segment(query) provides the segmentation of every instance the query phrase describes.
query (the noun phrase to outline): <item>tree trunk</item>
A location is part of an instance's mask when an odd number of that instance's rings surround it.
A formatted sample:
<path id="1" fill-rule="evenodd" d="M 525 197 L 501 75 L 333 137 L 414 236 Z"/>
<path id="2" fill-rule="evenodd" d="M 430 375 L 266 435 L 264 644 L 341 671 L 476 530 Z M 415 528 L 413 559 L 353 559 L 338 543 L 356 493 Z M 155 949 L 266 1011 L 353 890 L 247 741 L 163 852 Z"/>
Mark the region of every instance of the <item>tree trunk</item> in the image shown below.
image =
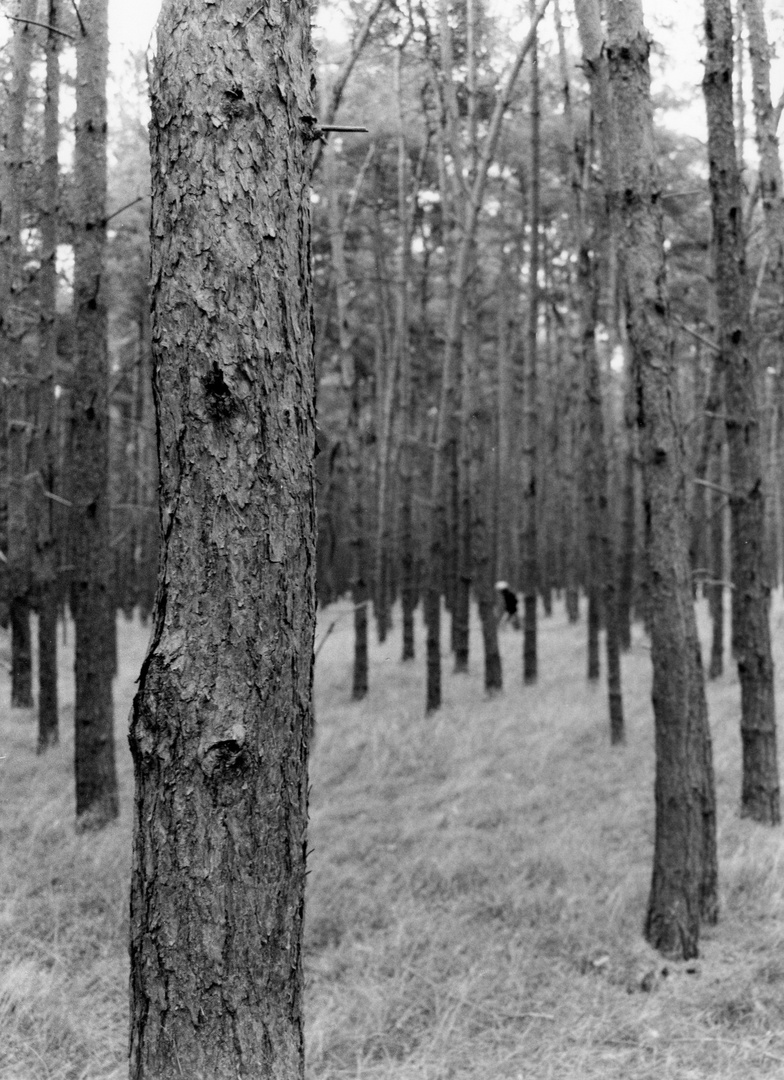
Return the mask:
<path id="1" fill-rule="evenodd" d="M 315 538 L 314 474 L 315 392 L 309 236 L 310 5 L 302 0 L 283 5 L 247 0 L 231 7 L 165 0 L 158 26 L 158 48 L 152 88 L 153 248 L 153 337 L 164 548 L 153 635 L 134 704 L 130 737 L 136 777 L 131 918 L 131 1077 L 135 1080 L 227 1080 L 242 1076 L 287 1080 L 303 1077 L 301 937 L 305 878 L 308 740 L 312 723 Z"/>
<path id="2" fill-rule="evenodd" d="M 399 277 L 396 342 L 399 353 L 400 425 L 400 448 L 398 460 L 400 487 L 400 574 L 402 645 L 401 660 L 406 661 L 415 658 L 414 611 L 416 606 L 415 591 L 415 548 L 413 502 L 414 490 L 414 425 L 415 403 L 411 357 L 411 339 L 409 325 L 409 302 L 411 271 L 411 235 L 412 227 L 408 188 L 408 160 L 401 71 L 404 42 L 396 52 L 395 79 L 398 130 L 397 135 L 397 151 L 398 213 L 400 237 Z"/>
<path id="3" fill-rule="evenodd" d="M 346 219 L 341 220 L 334 145 L 329 144 L 324 155 L 326 184 L 328 189 L 328 211 L 331 254 L 335 288 L 337 330 L 341 381 L 347 398 L 346 417 L 346 442 L 350 493 L 349 506 L 352 560 L 351 578 L 352 600 L 354 607 L 354 652 L 352 682 L 352 700 L 361 700 L 368 693 L 368 619 L 367 606 L 369 598 L 366 563 L 365 518 L 363 495 L 363 466 L 361 433 L 362 399 L 360 380 L 353 354 L 353 343 L 349 319 L 349 280 L 345 249 Z"/>
<path id="4" fill-rule="evenodd" d="M 36 596 L 39 615 L 38 656 L 38 753 L 58 742 L 57 629 L 57 532 L 56 503 L 49 495 L 55 492 L 57 453 L 55 381 L 57 360 L 56 292 L 57 288 L 56 254 L 57 250 L 59 107 L 59 36 L 56 31 L 59 18 L 59 0 L 49 0 L 47 17 L 50 28 L 46 43 L 46 79 L 44 113 L 44 145 L 42 179 L 42 206 L 40 222 L 42 255 L 39 282 L 40 317 L 40 370 L 37 400 L 38 405 L 35 443 L 38 484 L 36 495 Z"/>
<path id="5" fill-rule="evenodd" d="M 759 363 L 751 325 L 742 215 L 742 188 L 734 141 L 732 78 L 733 46 L 732 16 L 729 0 L 704 0 L 707 56 L 703 85 L 708 121 L 708 144 L 714 244 L 720 359 L 724 371 L 726 422 L 730 466 L 731 556 L 733 586 L 732 637 L 741 686 L 741 732 L 743 748 L 742 814 L 762 823 L 777 824 L 780 820 L 780 807 L 773 672 L 769 620 L 769 597 L 764 548 L 765 515 L 759 413 Z"/>
<path id="6" fill-rule="evenodd" d="M 112 685 L 114 623 L 109 580 L 109 434 L 107 316 L 103 281 L 106 232 L 105 219 L 107 171 L 106 150 L 106 82 L 108 63 L 107 0 L 82 0 L 79 10 L 82 30 L 77 39 L 77 69 L 74 180 L 78 203 L 74 248 L 75 367 L 73 379 L 71 448 L 73 577 L 72 586 L 75 626 L 75 755 L 77 828 L 101 828 L 119 814 L 114 748 Z"/>
<path id="7" fill-rule="evenodd" d="M 619 641 L 622 651 L 629 651 L 631 647 L 631 632 L 634 595 L 637 537 L 637 457 L 637 428 L 634 377 L 627 350 L 624 395 L 624 431 L 622 507 L 621 511 L 618 601 Z"/>
<path id="8" fill-rule="evenodd" d="M 539 224 L 540 214 L 540 158 L 541 154 L 538 34 L 534 31 L 531 53 L 531 112 L 530 249 L 528 284 L 529 295 L 527 330 L 523 428 L 523 527 L 521 560 L 523 599 L 523 680 L 526 685 L 535 683 L 538 676 L 537 597 L 539 591 L 538 466 L 538 346 L 539 290 L 538 280 L 540 259 Z M 535 0 L 529 0 L 530 15 L 535 16 Z"/>
<path id="9" fill-rule="evenodd" d="M 710 552 L 709 568 L 712 580 L 709 587 L 708 596 L 712 625 L 711 651 L 709 669 L 709 679 L 716 679 L 724 673 L 724 581 L 726 576 L 725 559 L 725 497 L 721 491 L 713 490 L 711 494 L 708 536 Z M 717 488 L 724 487 L 728 476 L 726 465 L 726 444 L 722 438 L 713 462 L 713 478 Z"/>
<path id="10" fill-rule="evenodd" d="M 11 611 L 11 705 L 27 709 L 33 705 L 29 612 L 31 557 L 26 476 L 30 426 L 28 416 L 28 387 L 29 373 L 25 355 L 25 319 L 17 314 L 24 301 L 21 274 L 22 253 L 21 238 L 25 161 L 25 124 L 31 63 L 33 26 L 26 20 L 35 19 L 37 6 L 34 0 L 21 0 L 14 28 L 10 80 L 6 117 L 3 126 L 3 151 L 0 170 L 0 345 L 6 366 L 7 422 L 7 568 L 8 594 Z"/>
<path id="11" fill-rule="evenodd" d="M 11 706 L 17 708 L 31 708 L 33 704 L 32 679 L 32 646 L 30 622 L 30 609 L 26 596 L 11 596 L 10 607 L 11 650 Z"/>
<path id="12" fill-rule="evenodd" d="M 628 334 L 635 361 L 643 469 L 647 559 L 651 595 L 650 616 L 656 744 L 656 820 L 653 876 L 645 929 L 647 940 L 663 953 L 688 957 L 697 956 L 701 916 L 714 919 L 717 911 L 716 881 L 715 798 L 704 683 L 692 596 L 682 436 L 678 428 L 673 348 L 665 280 L 663 221 L 657 183 L 648 58 L 650 46 L 638 0 L 609 0 L 607 54 L 617 127 L 621 186 L 613 195 L 622 209 L 625 228 L 623 258 Z"/>

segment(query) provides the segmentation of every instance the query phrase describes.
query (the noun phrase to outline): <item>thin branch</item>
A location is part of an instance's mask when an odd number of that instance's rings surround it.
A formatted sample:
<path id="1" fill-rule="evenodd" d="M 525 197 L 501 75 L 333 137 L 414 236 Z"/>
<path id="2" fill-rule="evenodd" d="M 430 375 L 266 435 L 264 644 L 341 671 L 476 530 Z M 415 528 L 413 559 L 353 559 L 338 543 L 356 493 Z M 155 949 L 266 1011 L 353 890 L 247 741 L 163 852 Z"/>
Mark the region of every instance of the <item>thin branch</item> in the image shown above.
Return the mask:
<path id="1" fill-rule="evenodd" d="M 720 352 L 719 346 L 715 343 L 690 327 L 675 316 L 672 316 L 672 320 L 678 327 L 708 348 L 716 353 Z"/>
<path id="2" fill-rule="evenodd" d="M 43 490 L 42 493 L 45 497 L 67 507 L 72 507 L 74 504 L 70 501 L 47 490 Z"/>
<path id="3" fill-rule="evenodd" d="M 149 198 L 150 196 L 145 194 L 137 197 L 133 200 L 124 205 L 104 218 L 104 226 L 112 219 L 131 207 L 144 200 Z"/>
<path id="4" fill-rule="evenodd" d="M 351 52 L 333 84 L 329 102 L 323 119 L 324 123 L 320 126 L 322 130 L 328 130 L 333 123 L 339 107 L 345 88 L 354 66 L 366 43 L 373 25 L 385 4 L 388 0 L 376 0 L 375 4 L 369 13 L 359 32 L 355 41 L 352 45 Z M 312 168 L 312 175 L 316 174 L 323 152 L 323 144 L 320 140 L 315 146 Z"/>
<path id="5" fill-rule="evenodd" d="M 358 604 L 353 606 L 336 617 L 330 624 L 314 651 L 314 662 L 323 646 L 339 621 L 346 616 L 368 606 L 370 602 L 366 600 Z"/>
<path id="6" fill-rule="evenodd" d="M 343 226 L 344 236 L 346 230 L 347 224 L 354 211 L 365 176 L 376 152 L 376 144 L 373 140 L 361 165 L 354 185 L 350 193 L 348 204 L 344 217 Z"/>
<path id="7" fill-rule="evenodd" d="M 78 7 L 75 0 L 71 0 L 71 3 L 79 23 L 81 33 L 84 38 L 86 35 L 86 29 L 83 21 Z"/>
<path id="8" fill-rule="evenodd" d="M 730 498 L 733 496 L 733 492 L 719 484 L 697 477 L 693 477 L 693 483 L 717 492 L 722 494 Z"/>
<path id="9" fill-rule="evenodd" d="M 74 40 L 74 35 L 62 30 L 47 23 L 29 19 L 25 19 L 6 14 L 5 17 L 10 21 L 32 25 L 46 29 L 51 32 L 58 34 L 71 40 Z"/>
<path id="10" fill-rule="evenodd" d="M 318 132 L 333 132 L 356 133 L 366 133 L 370 130 L 366 127 L 362 126 L 326 125 L 317 125 L 315 130 Z"/>

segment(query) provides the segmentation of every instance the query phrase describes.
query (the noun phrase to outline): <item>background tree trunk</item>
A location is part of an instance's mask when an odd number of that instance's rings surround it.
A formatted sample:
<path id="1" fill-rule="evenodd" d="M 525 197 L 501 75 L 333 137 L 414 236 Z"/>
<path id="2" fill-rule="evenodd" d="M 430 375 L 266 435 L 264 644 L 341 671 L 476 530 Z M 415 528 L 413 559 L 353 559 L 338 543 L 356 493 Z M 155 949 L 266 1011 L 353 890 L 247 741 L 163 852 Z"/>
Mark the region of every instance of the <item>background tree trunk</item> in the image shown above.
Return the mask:
<path id="1" fill-rule="evenodd" d="M 539 275 L 540 255 L 539 223 L 540 219 L 540 113 L 538 35 L 534 25 L 531 52 L 531 114 L 530 233 L 530 252 L 528 282 L 528 317 L 526 334 L 523 430 L 523 526 L 521 559 L 523 600 L 523 681 L 527 684 L 535 683 L 538 676 L 537 601 L 539 587 L 538 464 L 539 411 L 538 370 Z M 529 0 L 529 14 L 535 17 L 535 0 Z"/>
<path id="2" fill-rule="evenodd" d="M 57 452 L 55 383 L 57 361 L 56 316 L 57 271 L 56 266 L 59 163 L 58 156 L 59 130 L 59 36 L 56 31 L 59 20 L 59 0 L 49 0 L 47 17 L 50 27 L 46 42 L 46 80 L 44 114 L 44 156 L 42 174 L 41 244 L 42 250 L 39 289 L 40 311 L 40 368 L 37 398 L 36 449 L 37 480 L 36 497 L 36 598 L 39 616 L 38 655 L 38 751 L 42 752 L 58 741 L 57 632 L 57 528 L 56 501 L 49 496 L 55 492 Z"/>
<path id="3" fill-rule="evenodd" d="M 729 447 L 732 574 L 732 638 L 741 686 L 741 731 L 743 750 L 741 813 L 763 823 L 776 824 L 780 822 L 780 805 L 773 675 L 769 620 L 769 589 L 764 548 L 765 518 L 759 411 L 759 360 L 751 326 L 743 228 L 741 178 L 735 151 L 732 86 L 733 38 L 730 0 L 705 0 L 706 64 L 703 86 L 708 120 L 708 141 L 720 358 L 724 373 L 727 442 Z"/>
<path id="4" fill-rule="evenodd" d="M 30 619 L 31 555 L 26 475 L 30 440 L 29 397 L 29 372 L 25 354 L 24 291 L 21 278 L 22 256 L 21 234 L 25 167 L 25 117 L 27 109 L 34 26 L 25 20 L 35 19 L 37 11 L 35 0 L 21 0 L 14 24 L 10 85 L 3 133 L 4 149 L 0 170 L 0 341 L 6 365 L 8 486 L 7 491 L 7 577 L 11 616 L 11 703 L 13 707 L 28 708 L 33 706 Z"/>
<path id="5" fill-rule="evenodd" d="M 74 173 L 78 204 L 74 251 L 75 369 L 73 379 L 71 447 L 71 535 L 73 555 L 72 596 L 75 624 L 75 755 L 77 828 L 101 828 L 119 814 L 114 748 L 112 674 L 114 659 L 114 614 L 109 581 L 109 435 L 107 319 L 105 303 L 104 266 L 106 235 L 106 82 L 108 63 L 107 0 L 82 0 L 79 10 L 81 31 L 77 39 L 76 123 Z"/>

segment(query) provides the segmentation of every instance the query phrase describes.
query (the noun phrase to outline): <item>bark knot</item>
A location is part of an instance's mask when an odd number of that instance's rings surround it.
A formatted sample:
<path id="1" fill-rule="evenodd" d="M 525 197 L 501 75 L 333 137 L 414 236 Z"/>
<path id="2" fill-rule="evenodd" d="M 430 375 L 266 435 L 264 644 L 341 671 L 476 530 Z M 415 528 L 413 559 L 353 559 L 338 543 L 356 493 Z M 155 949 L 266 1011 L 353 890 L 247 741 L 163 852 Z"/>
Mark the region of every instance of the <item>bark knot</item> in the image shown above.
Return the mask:
<path id="1" fill-rule="evenodd" d="M 236 411 L 236 403 L 233 398 L 231 391 L 217 362 L 213 361 L 212 367 L 202 379 L 202 384 L 204 389 L 206 406 L 208 414 L 213 421 L 217 423 L 229 420 Z"/>

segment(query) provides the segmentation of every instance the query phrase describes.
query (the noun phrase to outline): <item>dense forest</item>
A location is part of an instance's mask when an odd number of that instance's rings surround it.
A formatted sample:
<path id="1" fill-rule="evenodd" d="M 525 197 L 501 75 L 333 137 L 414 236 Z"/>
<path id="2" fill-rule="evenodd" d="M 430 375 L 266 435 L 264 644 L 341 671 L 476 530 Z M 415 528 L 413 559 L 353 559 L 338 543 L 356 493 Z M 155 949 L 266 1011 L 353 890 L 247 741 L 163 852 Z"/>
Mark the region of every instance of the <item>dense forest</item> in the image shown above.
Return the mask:
<path id="1" fill-rule="evenodd" d="M 129 725 L 136 780 L 131 926 L 132 1077 L 190 1075 L 223 1077 L 263 1060 L 267 1076 L 299 1076 L 308 745 L 314 735 L 313 663 L 332 634 L 353 650 L 345 703 L 366 701 L 378 672 L 369 659 L 378 648 L 421 675 L 420 724 L 438 723 L 446 674 L 480 670 L 486 701 L 525 700 L 548 675 L 540 634 L 560 604 L 582 636 L 586 694 L 603 685 L 607 742 L 621 755 L 630 739 L 625 678 L 634 635 L 643 635 L 651 660 L 655 758 L 653 868 L 643 936 L 661 954 L 690 961 L 720 914 L 716 785 L 706 684 L 733 670 L 739 682 L 740 815 L 759 827 L 781 825 L 770 605 L 784 578 L 784 194 L 779 143 L 782 14 L 760 0 L 705 0 L 694 16 L 703 83 L 682 101 L 668 85 L 667 21 L 634 0 L 348 0 L 341 4 L 164 1 L 155 43 L 110 69 L 107 0 L 6 0 L 0 66 L 4 97 L 0 175 L 0 326 L 4 420 L 0 434 L 0 621 L 8 637 L 10 706 L 37 710 L 37 752 L 44 757 L 60 742 L 58 631 L 73 624 L 76 830 L 96 834 L 119 816 L 115 738 L 125 740 L 111 695 L 119 668 L 117 614 L 140 618 L 151 634 Z M 696 605 L 707 601 L 711 645 L 703 658 Z M 702 127 L 682 118 L 702 98 Z"/>

